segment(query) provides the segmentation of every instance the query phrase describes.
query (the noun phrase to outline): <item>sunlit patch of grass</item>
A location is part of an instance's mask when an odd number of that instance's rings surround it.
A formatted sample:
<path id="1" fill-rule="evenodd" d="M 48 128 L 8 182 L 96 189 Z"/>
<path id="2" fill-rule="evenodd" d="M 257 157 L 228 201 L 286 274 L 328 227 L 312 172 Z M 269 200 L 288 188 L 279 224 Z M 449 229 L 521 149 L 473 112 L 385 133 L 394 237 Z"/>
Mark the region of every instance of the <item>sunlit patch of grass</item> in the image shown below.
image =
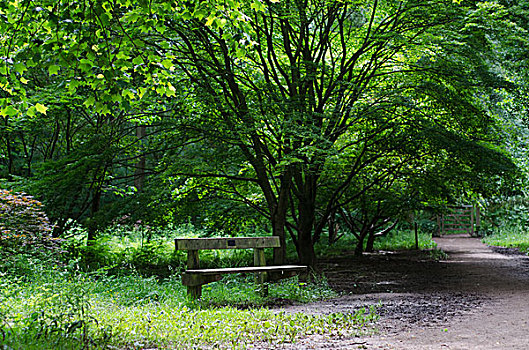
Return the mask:
<path id="1" fill-rule="evenodd" d="M 416 245 L 414 232 L 409 230 L 405 230 L 403 231 L 399 231 L 393 232 L 383 237 L 377 239 L 374 244 L 374 250 L 408 250 L 415 249 Z M 423 233 L 419 233 L 418 236 L 419 249 L 431 249 L 436 248 L 437 244 L 433 240 L 430 234 Z"/>
<path id="2" fill-rule="evenodd" d="M 202 305 L 229 305 L 243 307 L 256 307 L 265 305 L 272 303 L 276 300 L 286 299 L 291 301 L 304 303 L 336 297 L 338 294 L 329 287 L 326 280 L 322 277 L 314 277 L 312 282 L 308 283 L 299 281 L 297 276 L 274 283 L 266 283 L 264 286 L 253 283 L 253 276 L 230 275 L 232 276 L 225 276 L 222 281 L 209 284 L 203 287 L 203 295 L 201 301 Z M 268 289 L 268 295 L 264 296 L 261 292 L 262 287 Z"/>
<path id="3" fill-rule="evenodd" d="M 301 313 L 289 314 L 282 312 L 274 312 L 265 308 L 241 310 L 230 307 L 199 309 L 190 308 L 185 305 L 157 305 L 151 304 L 141 308 L 133 307 L 124 309 L 120 308 L 115 308 L 105 311 L 104 322 L 114 322 L 114 340 L 116 344 L 133 344 L 140 347 L 159 346 L 182 349 L 207 347 L 212 348 L 225 347 L 239 349 L 246 349 L 250 343 L 268 343 L 273 348 L 278 344 L 294 342 L 304 336 L 319 334 L 350 335 L 359 333 L 363 327 L 376 319 L 374 311 L 362 309 L 353 314 L 336 313 L 329 315 L 309 315 Z"/>
<path id="4" fill-rule="evenodd" d="M 385 236 L 377 237 L 373 247 L 375 251 L 380 250 L 392 251 L 401 250 L 411 250 L 416 249 L 415 242 L 415 233 L 411 230 L 395 230 Z M 355 249 L 357 242 L 353 235 L 347 235 L 332 245 L 330 245 L 319 243 L 315 248 L 319 256 L 324 256 L 329 257 L 342 255 L 344 251 L 351 251 Z M 438 246 L 433 240 L 431 234 L 418 232 L 419 249 L 426 250 L 434 249 Z"/>
<path id="5" fill-rule="evenodd" d="M 510 248 L 518 248 L 522 252 L 529 253 L 529 236 L 528 229 L 524 227 L 520 226 L 502 226 L 495 229 L 491 235 L 486 236 L 482 239 L 484 243 L 490 246 L 498 246 Z"/>

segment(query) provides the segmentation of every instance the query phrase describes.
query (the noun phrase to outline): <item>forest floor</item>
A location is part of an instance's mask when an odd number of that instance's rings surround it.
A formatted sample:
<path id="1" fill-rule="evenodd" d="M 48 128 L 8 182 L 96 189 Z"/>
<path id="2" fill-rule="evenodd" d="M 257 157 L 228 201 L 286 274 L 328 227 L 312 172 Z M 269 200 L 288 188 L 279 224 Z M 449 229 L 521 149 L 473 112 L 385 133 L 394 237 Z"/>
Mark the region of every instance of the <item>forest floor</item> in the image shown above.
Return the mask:
<path id="1" fill-rule="evenodd" d="M 380 317 L 372 334 L 355 337 L 306 337 L 293 344 L 285 344 L 280 348 L 289 349 L 455 349 L 529 349 L 529 258 L 512 249 L 487 247 L 480 240 L 466 236 L 449 236 L 435 239 L 439 248 L 448 255 L 447 259 L 436 261 L 423 252 L 381 252 L 357 258 L 346 255 L 321 261 L 320 265 L 332 287 L 343 294 L 340 298 L 304 305 L 285 306 L 281 308 L 287 312 L 297 312 L 314 313 L 353 312 L 361 307 L 382 303 L 378 310 Z"/>

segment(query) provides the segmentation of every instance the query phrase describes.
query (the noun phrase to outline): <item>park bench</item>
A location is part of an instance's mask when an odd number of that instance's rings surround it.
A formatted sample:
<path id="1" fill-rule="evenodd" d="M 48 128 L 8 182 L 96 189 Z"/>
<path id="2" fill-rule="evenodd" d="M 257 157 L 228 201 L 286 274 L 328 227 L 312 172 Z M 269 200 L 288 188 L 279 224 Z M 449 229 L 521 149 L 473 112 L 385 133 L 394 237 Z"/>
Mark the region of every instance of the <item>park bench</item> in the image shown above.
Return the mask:
<path id="1" fill-rule="evenodd" d="M 182 282 L 187 288 L 187 294 L 193 298 L 200 298 L 202 291 L 202 285 L 221 280 L 223 274 L 246 273 L 255 273 L 255 277 L 256 283 L 263 284 L 271 279 L 269 275 L 273 274 L 273 280 L 291 277 L 302 271 L 306 271 L 307 266 L 292 265 L 266 266 L 266 261 L 264 251 L 265 248 L 275 248 L 280 247 L 279 237 L 275 236 L 267 237 L 246 237 L 224 238 L 179 238 L 175 239 L 176 250 L 183 250 L 187 251 L 187 269 L 182 276 Z M 211 269 L 200 269 L 199 250 L 215 250 L 219 249 L 253 249 L 254 253 L 254 266 L 250 267 L 217 268 Z"/>

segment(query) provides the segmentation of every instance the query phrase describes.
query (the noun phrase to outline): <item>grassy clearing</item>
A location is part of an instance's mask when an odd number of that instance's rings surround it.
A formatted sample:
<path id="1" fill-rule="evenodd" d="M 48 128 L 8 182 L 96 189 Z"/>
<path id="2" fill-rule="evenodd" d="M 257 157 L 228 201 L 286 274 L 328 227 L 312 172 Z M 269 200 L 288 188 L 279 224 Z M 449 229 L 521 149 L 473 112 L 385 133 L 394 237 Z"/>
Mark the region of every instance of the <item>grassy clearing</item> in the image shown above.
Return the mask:
<path id="1" fill-rule="evenodd" d="M 409 230 L 397 230 L 385 236 L 376 239 L 374 245 L 374 250 L 386 250 L 390 251 L 401 250 L 411 250 L 415 249 L 415 239 L 414 232 Z M 337 242 L 330 246 L 323 243 L 318 244 L 315 248 L 319 256 L 340 256 L 345 251 L 351 251 L 355 249 L 357 240 L 351 235 L 349 235 L 344 237 Z M 419 249 L 424 250 L 434 250 L 438 245 L 434 242 L 430 233 L 423 233 L 419 232 L 418 236 L 419 240 Z"/>
<path id="2" fill-rule="evenodd" d="M 512 248 L 518 248 L 522 252 L 529 253 L 529 236 L 528 231 L 525 227 L 521 226 L 504 226 L 493 231 L 493 233 L 483 238 L 483 242 L 488 245 L 493 246 L 498 246 Z"/>
<path id="3" fill-rule="evenodd" d="M 270 298 L 264 298 L 257 292 L 252 282 L 243 277 L 232 276 L 230 280 L 211 284 L 204 288 L 204 298 L 198 302 L 187 300 L 185 289 L 177 277 L 162 280 L 152 277 L 146 278 L 138 275 L 118 276 L 107 276 L 103 271 L 87 273 L 60 268 L 50 269 L 42 269 L 24 277 L 18 277 L 4 273 L 0 277 L 0 343 L 14 349 L 44 349 L 51 348 L 70 349 L 91 348 L 146 348 L 150 347 L 175 349 L 216 348 L 245 349 L 250 343 L 259 342 L 275 347 L 279 344 L 293 342 L 302 337 L 314 334 L 349 334 L 361 332 L 364 327 L 377 319 L 373 310 L 359 310 L 353 314 L 310 315 L 302 314 L 290 314 L 269 310 L 264 306 L 278 298 L 286 298 L 303 302 L 335 296 L 322 279 L 312 284 L 300 283 L 295 278 L 269 286 Z"/>
<path id="4" fill-rule="evenodd" d="M 245 349 L 255 342 L 265 347 L 276 348 L 314 334 L 333 335 L 357 334 L 365 331 L 378 319 L 375 310 L 361 309 L 354 313 L 336 313 L 324 315 L 291 314 L 268 308 L 285 299 L 303 303 L 335 297 L 336 293 L 330 289 L 324 278 L 314 278 L 309 284 L 294 278 L 268 285 L 269 297 L 262 297 L 251 276 L 233 275 L 227 276 L 221 281 L 203 286 L 203 298 L 199 301 L 189 300 L 178 276 L 185 263 L 185 252 L 174 252 L 174 244 L 171 240 L 153 237 L 150 241 L 137 232 L 115 232 L 102 237 L 94 244 L 87 247 L 85 242 L 73 240 L 67 242 L 63 265 L 21 257 L 4 265 L 0 273 L 0 343 L 14 349 L 99 349 L 131 349 L 154 348 L 183 349 L 212 348 Z M 231 250 L 227 251 L 206 251 L 201 253 L 201 261 L 207 267 L 244 266 L 250 264 L 253 259 L 251 250 Z M 378 239 L 375 245 L 375 250 L 415 249 L 414 233 L 407 231 L 396 232 Z M 319 253 L 327 256 L 354 249 L 354 240 L 349 235 L 330 247 L 324 244 L 319 247 Z M 428 234 L 419 234 L 420 249 L 430 249 L 436 246 Z"/>
<path id="5" fill-rule="evenodd" d="M 382 237 L 375 241 L 374 246 L 374 250 L 410 250 L 415 249 L 415 236 L 414 232 L 407 230 L 391 233 L 384 237 Z M 423 233 L 418 234 L 419 249 L 423 250 L 428 249 L 432 249 L 436 248 L 437 244 L 432 240 L 431 234 Z"/>

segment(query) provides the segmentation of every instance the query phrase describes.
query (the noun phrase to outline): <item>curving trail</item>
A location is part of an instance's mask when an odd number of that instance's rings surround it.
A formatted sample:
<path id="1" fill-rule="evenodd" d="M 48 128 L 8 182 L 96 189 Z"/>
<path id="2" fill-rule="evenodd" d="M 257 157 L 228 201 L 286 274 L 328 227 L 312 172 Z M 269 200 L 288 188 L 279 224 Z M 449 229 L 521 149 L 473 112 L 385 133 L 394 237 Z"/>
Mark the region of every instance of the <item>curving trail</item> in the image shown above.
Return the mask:
<path id="1" fill-rule="evenodd" d="M 389 252 L 367 255 L 359 259 L 348 256 L 323 261 L 321 265 L 332 287 L 344 293 L 344 296 L 332 300 L 310 304 L 285 307 L 286 312 L 328 313 L 335 312 L 352 312 L 360 307 L 383 302 L 379 312 L 382 316 L 376 326 L 380 330 L 377 334 L 370 336 L 338 338 L 329 337 L 325 339 L 308 337 L 294 344 L 281 347 L 287 349 L 393 349 L 397 350 L 458 349 L 529 349 L 529 257 L 516 253 L 509 249 L 493 249 L 486 246 L 478 239 L 465 236 L 448 236 L 435 239 L 440 249 L 447 253 L 449 259 L 438 261 L 424 258 L 424 254 L 413 252 L 393 253 Z"/>
<path id="2" fill-rule="evenodd" d="M 423 327 L 411 327 L 398 332 L 387 331 L 383 335 L 367 340 L 367 348 L 392 349 L 529 349 L 529 260 L 527 256 L 512 254 L 501 254 L 486 246 L 477 239 L 461 236 L 453 237 L 437 238 L 438 247 L 448 254 L 448 260 L 442 263 L 447 267 L 436 277 L 446 291 L 462 295 L 469 294 L 476 295 L 485 300 L 482 305 L 461 316 L 453 318 L 435 326 Z"/>

